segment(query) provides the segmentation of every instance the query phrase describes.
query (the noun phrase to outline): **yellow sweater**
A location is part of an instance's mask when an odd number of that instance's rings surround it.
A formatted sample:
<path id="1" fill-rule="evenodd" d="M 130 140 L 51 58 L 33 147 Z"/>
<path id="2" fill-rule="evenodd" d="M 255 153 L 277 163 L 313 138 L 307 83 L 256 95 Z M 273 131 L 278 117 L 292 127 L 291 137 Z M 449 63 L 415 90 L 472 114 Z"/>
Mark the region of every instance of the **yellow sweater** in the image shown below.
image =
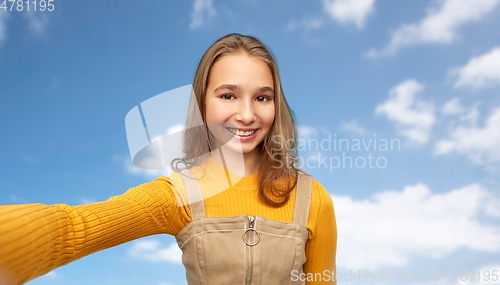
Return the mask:
<path id="1" fill-rule="evenodd" d="M 191 221 L 190 208 L 183 201 L 185 197 L 185 190 L 177 187 L 182 180 L 174 172 L 170 178 L 161 176 L 152 181 L 131 188 L 124 194 L 112 197 L 105 201 L 76 206 L 61 204 L 52 205 L 30 204 L 0 205 L 0 284 L 21 284 L 45 274 L 54 269 L 93 253 L 143 237 L 158 234 L 166 234 L 175 235 Z M 291 223 L 293 219 L 295 191 L 291 192 L 290 200 L 283 207 L 275 208 L 262 203 L 258 197 L 257 183 L 254 174 L 244 178 L 224 191 L 212 192 L 218 187 L 208 186 L 201 180 L 200 185 L 202 189 L 207 217 L 226 216 L 234 216 L 243 214 L 256 215 L 278 221 Z M 337 234 L 334 210 L 331 197 L 324 187 L 313 178 L 310 213 L 308 222 L 309 238 L 306 244 L 306 261 L 304 271 L 311 278 L 316 272 L 316 278 L 326 270 L 333 273 L 336 268 L 335 262 Z M 209 167 L 224 169 L 210 158 Z M 323 282 L 306 282 L 310 284 L 335 284 L 335 282 L 326 282 L 322 278 Z M 219 182 L 225 179 L 212 175 L 209 180 Z"/>

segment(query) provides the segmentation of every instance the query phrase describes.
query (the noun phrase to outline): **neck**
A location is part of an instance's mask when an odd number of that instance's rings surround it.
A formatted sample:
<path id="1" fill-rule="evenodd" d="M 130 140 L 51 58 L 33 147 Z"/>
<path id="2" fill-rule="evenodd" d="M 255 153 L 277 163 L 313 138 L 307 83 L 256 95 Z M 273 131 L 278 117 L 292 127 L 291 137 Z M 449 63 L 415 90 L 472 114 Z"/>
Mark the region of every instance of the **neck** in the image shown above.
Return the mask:
<path id="1" fill-rule="evenodd" d="M 223 146 L 213 151 L 212 158 L 223 167 L 224 163 L 227 170 L 241 177 L 246 177 L 252 175 L 258 171 L 258 161 L 259 157 L 257 148 L 251 152 L 247 153 L 241 153 L 235 152 Z"/>

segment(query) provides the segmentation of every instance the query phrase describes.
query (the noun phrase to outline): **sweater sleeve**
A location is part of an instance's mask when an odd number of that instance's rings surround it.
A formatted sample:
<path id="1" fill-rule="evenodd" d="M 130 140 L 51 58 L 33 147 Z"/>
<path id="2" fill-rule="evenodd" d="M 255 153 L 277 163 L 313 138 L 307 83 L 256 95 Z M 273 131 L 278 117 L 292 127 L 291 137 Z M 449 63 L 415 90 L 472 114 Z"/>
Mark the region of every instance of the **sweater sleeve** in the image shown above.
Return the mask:
<path id="1" fill-rule="evenodd" d="M 143 237 L 162 233 L 175 235 L 183 226 L 187 218 L 184 207 L 177 207 L 176 201 L 169 178 L 161 176 L 153 181 L 131 188 L 122 195 L 111 197 L 106 201 L 76 206 L 71 206 L 64 204 L 47 205 L 41 204 L 24 204 L 0 205 L 0 280 L 5 284 L 23 284 L 54 269 L 93 253 Z"/>
<path id="2" fill-rule="evenodd" d="M 331 196 L 325 188 L 316 181 L 313 185 L 311 201 L 316 201 L 315 203 L 311 203 L 310 216 L 316 216 L 315 223 L 314 232 L 306 244 L 306 262 L 304 266 L 304 271 L 307 284 L 326 284 L 335 285 L 336 269 L 337 228 L 333 203 Z"/>

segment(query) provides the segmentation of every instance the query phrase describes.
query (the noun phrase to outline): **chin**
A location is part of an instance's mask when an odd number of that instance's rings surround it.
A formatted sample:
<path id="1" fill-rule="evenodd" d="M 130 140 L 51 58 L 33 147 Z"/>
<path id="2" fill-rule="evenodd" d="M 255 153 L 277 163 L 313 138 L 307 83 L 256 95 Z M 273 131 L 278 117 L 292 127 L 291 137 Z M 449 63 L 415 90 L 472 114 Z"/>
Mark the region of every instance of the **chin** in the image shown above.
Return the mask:
<path id="1" fill-rule="evenodd" d="M 246 154 L 254 152 L 256 148 L 254 147 L 244 147 L 242 148 L 238 146 L 240 145 L 231 145 L 231 143 L 227 143 L 229 144 L 224 145 L 225 148 L 235 153 Z"/>

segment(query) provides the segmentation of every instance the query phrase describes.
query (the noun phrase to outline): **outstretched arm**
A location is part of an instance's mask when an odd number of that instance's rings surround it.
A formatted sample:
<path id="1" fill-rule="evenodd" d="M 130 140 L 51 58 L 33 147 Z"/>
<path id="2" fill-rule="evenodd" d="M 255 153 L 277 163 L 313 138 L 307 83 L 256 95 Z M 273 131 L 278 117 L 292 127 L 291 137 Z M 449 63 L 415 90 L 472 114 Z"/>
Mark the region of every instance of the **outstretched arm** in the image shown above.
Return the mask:
<path id="1" fill-rule="evenodd" d="M 125 194 L 112 197 L 106 201 L 76 206 L 69 206 L 65 204 L 48 205 L 40 204 L 30 204 L 0 205 L 0 280 L 8 284 L 22 284 L 42 275 L 56 268 L 98 251 L 122 244 L 146 236 L 163 233 L 175 235 L 186 221 L 186 215 L 183 207 L 178 208 L 169 178 L 162 176 L 155 180 L 129 189 Z"/>

